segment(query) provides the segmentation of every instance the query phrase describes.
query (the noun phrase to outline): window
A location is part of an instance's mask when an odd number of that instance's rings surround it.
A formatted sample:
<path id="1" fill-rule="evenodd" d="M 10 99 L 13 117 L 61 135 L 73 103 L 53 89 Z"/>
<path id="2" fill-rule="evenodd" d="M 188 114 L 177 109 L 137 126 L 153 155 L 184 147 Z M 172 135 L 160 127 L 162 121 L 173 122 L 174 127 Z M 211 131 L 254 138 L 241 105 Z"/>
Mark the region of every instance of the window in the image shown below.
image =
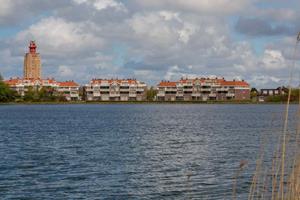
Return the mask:
<path id="1" fill-rule="evenodd" d="M 269 93 L 269 95 L 273 95 L 273 90 L 270 90 Z"/>

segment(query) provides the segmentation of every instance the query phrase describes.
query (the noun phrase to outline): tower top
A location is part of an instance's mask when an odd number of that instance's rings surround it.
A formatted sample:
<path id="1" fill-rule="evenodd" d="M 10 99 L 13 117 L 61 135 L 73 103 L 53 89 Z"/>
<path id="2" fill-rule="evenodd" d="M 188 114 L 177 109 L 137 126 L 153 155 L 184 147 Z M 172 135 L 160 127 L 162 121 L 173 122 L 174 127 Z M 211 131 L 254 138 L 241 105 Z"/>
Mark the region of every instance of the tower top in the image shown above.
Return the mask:
<path id="1" fill-rule="evenodd" d="M 36 53 L 36 49 L 37 47 L 35 43 L 35 41 L 30 41 L 29 50 L 30 53 Z"/>

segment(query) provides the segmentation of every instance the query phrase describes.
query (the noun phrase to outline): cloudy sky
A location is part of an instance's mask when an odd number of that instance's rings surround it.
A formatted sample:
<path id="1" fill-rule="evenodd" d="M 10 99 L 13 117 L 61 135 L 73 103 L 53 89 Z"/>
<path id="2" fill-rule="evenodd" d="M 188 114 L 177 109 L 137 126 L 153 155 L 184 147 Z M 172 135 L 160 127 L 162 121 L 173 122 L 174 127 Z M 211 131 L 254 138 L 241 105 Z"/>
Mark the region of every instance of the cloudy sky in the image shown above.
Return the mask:
<path id="1" fill-rule="evenodd" d="M 59 80 L 74 80 L 80 83 L 86 83 L 92 78 L 136 78 L 144 81 L 149 84 L 154 85 L 161 80 L 176 80 L 183 76 L 207 76 L 211 75 L 222 76 L 229 79 L 246 79 L 253 87 L 273 87 L 287 83 L 297 34 L 300 29 L 300 0 L 163 0 L 0 0 L 0 72 L 6 78 L 14 76 L 22 76 L 24 54 L 27 50 L 29 41 L 35 40 L 42 58 L 43 77 L 54 77 Z M 296 57 L 300 60 L 300 50 Z"/>

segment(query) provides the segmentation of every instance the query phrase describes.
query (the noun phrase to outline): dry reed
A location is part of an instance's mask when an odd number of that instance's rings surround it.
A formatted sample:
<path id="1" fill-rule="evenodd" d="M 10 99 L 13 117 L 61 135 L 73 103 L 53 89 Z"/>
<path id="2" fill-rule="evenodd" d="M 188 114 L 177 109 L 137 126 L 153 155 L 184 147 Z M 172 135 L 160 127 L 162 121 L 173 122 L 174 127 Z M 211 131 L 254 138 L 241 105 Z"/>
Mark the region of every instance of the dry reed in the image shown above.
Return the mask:
<path id="1" fill-rule="evenodd" d="M 293 54 L 293 62 L 291 66 L 288 87 L 288 96 L 284 114 L 282 134 L 278 137 L 278 143 L 275 149 L 271 167 L 264 165 L 265 153 L 265 137 L 263 140 L 257 161 L 248 196 L 248 200 L 287 200 L 300 200 L 300 147 L 299 149 L 300 141 L 300 85 L 299 88 L 299 104 L 297 112 L 297 118 L 295 131 L 289 131 L 289 124 L 291 92 L 292 90 L 291 86 L 292 82 L 295 65 L 295 58 L 297 51 L 297 47 L 300 40 L 300 33 L 299 31 Z M 233 199 L 236 199 L 236 181 L 235 179 L 233 187 Z M 241 171 L 239 168 L 235 178 L 237 179 Z"/>

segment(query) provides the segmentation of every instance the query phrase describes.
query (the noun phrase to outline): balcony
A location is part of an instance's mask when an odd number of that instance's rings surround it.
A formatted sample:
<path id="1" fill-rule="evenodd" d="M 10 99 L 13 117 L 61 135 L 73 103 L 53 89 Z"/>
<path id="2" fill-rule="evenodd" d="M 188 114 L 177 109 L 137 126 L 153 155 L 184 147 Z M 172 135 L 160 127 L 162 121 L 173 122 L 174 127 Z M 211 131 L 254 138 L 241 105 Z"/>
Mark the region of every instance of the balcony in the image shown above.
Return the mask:
<path id="1" fill-rule="evenodd" d="M 163 92 L 159 92 L 158 94 L 157 92 L 157 97 L 164 97 L 165 95 L 165 93 Z"/>
<path id="2" fill-rule="evenodd" d="M 146 90 L 143 88 L 137 88 L 136 91 L 139 92 L 144 92 Z"/>
<path id="3" fill-rule="evenodd" d="M 100 91 L 103 92 L 109 92 L 111 90 L 108 88 L 100 88 Z"/>
<path id="4" fill-rule="evenodd" d="M 177 90 L 177 88 L 175 87 L 169 87 L 165 88 L 165 91 L 174 92 L 178 91 Z"/>
<path id="5" fill-rule="evenodd" d="M 189 92 L 193 92 L 193 88 L 183 88 L 183 91 Z"/>
<path id="6" fill-rule="evenodd" d="M 201 83 L 201 86 L 210 87 L 212 84 L 213 83 Z"/>
<path id="7" fill-rule="evenodd" d="M 71 92 L 70 97 L 77 97 L 75 98 L 79 97 L 79 94 L 77 93 L 72 93 Z"/>
<path id="8" fill-rule="evenodd" d="M 196 92 L 192 93 L 192 96 L 195 97 L 200 97 L 201 95 L 201 93 L 197 93 Z"/>
<path id="9" fill-rule="evenodd" d="M 215 93 L 211 93 L 210 92 L 209 97 L 211 97 L 215 98 L 217 95 Z"/>
<path id="10" fill-rule="evenodd" d="M 119 97 L 120 95 L 120 93 L 119 93 L 113 92 L 115 93 L 110 93 L 109 96 L 112 97 Z"/>
<path id="11" fill-rule="evenodd" d="M 100 97 L 101 95 L 101 93 L 99 92 L 94 92 L 93 95 L 95 97 Z"/>
<path id="12" fill-rule="evenodd" d="M 138 95 L 135 93 L 129 93 L 129 97 L 136 97 Z"/>
<path id="13" fill-rule="evenodd" d="M 229 89 L 227 88 L 216 88 L 216 91 L 219 92 L 228 92 Z"/>
<path id="14" fill-rule="evenodd" d="M 120 88 L 120 92 L 129 92 L 129 88 Z"/>
<path id="15" fill-rule="evenodd" d="M 87 92 L 92 92 L 94 89 L 90 87 L 86 87 L 85 90 Z"/>
<path id="16" fill-rule="evenodd" d="M 220 84 L 212 84 L 211 87 L 216 88 L 220 88 L 221 87 Z"/>
<path id="17" fill-rule="evenodd" d="M 226 97 L 234 97 L 236 95 L 233 93 L 230 93 L 226 94 Z"/>
<path id="18" fill-rule="evenodd" d="M 201 88 L 201 92 L 210 92 L 211 90 L 211 88 Z"/>
<path id="19" fill-rule="evenodd" d="M 100 87 L 109 87 L 111 85 L 108 83 L 102 83 L 101 82 Z"/>

